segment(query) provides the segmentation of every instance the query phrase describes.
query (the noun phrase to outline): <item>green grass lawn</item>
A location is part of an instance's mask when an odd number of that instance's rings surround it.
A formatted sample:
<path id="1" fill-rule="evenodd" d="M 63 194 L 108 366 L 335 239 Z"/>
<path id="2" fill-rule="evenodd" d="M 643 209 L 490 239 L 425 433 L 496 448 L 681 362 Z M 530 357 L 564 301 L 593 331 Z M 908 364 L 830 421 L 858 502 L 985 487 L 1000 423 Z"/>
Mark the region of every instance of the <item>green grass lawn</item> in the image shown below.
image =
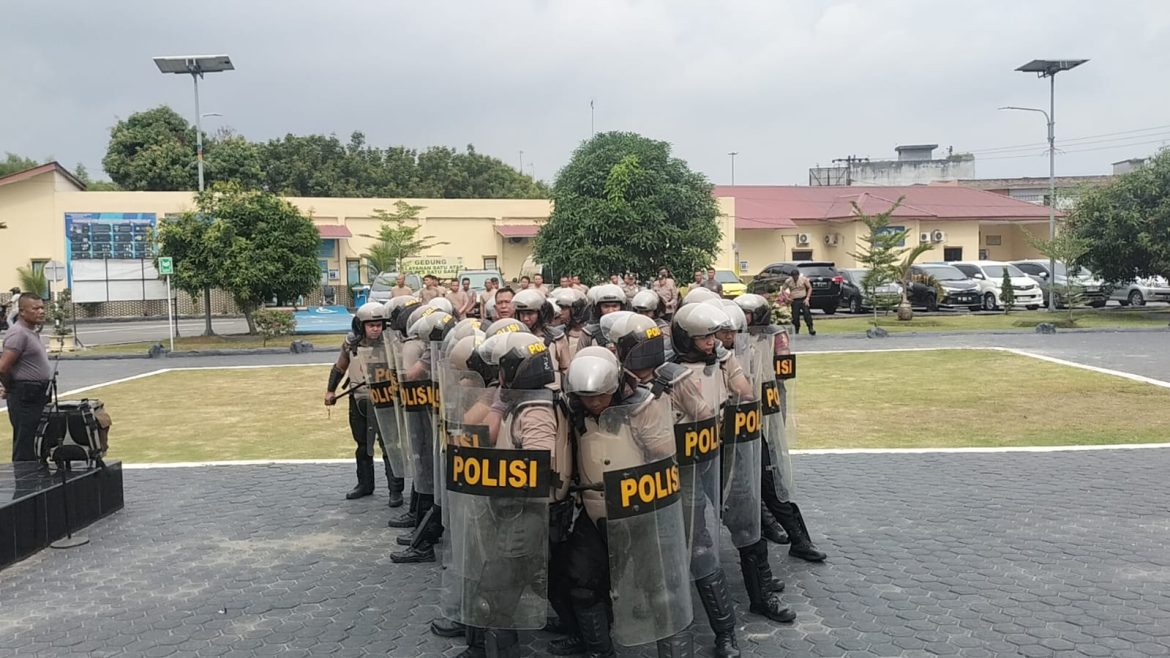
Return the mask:
<path id="1" fill-rule="evenodd" d="M 1004 330 L 1030 331 L 1040 322 L 1053 322 L 1059 326 L 1091 329 L 1166 328 L 1170 322 L 1170 306 L 1157 309 L 1131 310 L 1127 309 L 1079 310 L 1073 313 L 1075 323 L 1067 325 L 1068 315 L 1064 310 L 1051 314 L 1041 311 L 1016 311 L 1009 314 L 978 314 L 956 313 L 952 315 L 934 315 L 929 317 L 916 313 L 914 319 L 908 322 L 900 322 L 893 313 L 878 316 L 878 325 L 890 332 L 936 332 Z M 830 319 L 816 313 L 814 320 L 818 334 L 837 334 L 862 333 L 873 325 L 873 314 L 843 316 L 841 310 Z"/>
<path id="2" fill-rule="evenodd" d="M 936 351 L 800 355 L 795 395 L 799 448 L 882 448 L 1057 445 L 1161 442 L 1170 437 L 1170 390 L 1154 386 L 994 350 L 944 350 Z M 130 463 L 256 459 L 337 458 L 353 455 L 344 401 L 327 414 L 322 398 L 329 365 L 270 368 L 176 371 L 92 390 L 83 395 L 103 400 L 113 419 L 110 456 Z M 10 454 L 10 437 L 5 431 L 0 454 Z"/>
<path id="3" fill-rule="evenodd" d="M 262 336 L 236 335 L 179 337 L 175 338 L 175 351 L 190 351 L 220 349 L 247 349 L 264 347 Z M 160 343 L 169 349 L 169 340 L 164 338 L 156 341 L 103 345 L 97 345 L 76 353 L 79 354 L 142 354 L 147 352 L 151 346 Z M 294 340 L 301 339 L 313 343 L 316 348 L 327 347 L 332 350 L 340 345 L 346 334 L 321 334 L 298 336 L 282 336 L 270 339 L 266 347 L 287 347 Z"/>

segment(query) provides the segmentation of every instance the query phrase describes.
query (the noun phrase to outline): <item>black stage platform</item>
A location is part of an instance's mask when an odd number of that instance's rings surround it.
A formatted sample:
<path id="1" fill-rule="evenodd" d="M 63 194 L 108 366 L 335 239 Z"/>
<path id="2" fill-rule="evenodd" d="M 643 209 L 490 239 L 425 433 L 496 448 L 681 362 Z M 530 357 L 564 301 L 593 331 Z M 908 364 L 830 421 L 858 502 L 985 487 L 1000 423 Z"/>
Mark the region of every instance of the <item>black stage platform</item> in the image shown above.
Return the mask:
<path id="1" fill-rule="evenodd" d="M 0 463 L 0 569 L 29 556 L 67 534 L 62 503 L 63 491 L 67 491 L 70 521 L 74 533 L 98 519 L 123 507 L 123 482 L 121 461 L 106 462 L 105 468 L 85 468 L 84 464 L 75 462 L 72 470 L 67 472 L 68 485 L 64 488 L 56 469 L 43 467 L 37 462 Z"/>

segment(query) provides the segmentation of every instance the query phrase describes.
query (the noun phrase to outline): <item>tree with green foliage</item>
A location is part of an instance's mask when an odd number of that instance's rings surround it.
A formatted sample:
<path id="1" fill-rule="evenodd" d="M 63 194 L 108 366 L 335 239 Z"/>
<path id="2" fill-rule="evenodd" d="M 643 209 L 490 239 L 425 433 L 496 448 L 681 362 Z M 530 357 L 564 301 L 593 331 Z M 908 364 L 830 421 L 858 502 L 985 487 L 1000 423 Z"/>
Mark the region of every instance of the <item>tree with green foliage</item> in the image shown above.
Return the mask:
<path id="1" fill-rule="evenodd" d="M 1005 314 L 1009 314 L 1016 300 L 1013 287 L 1008 267 L 1004 266 L 1002 272 L 1001 287 L 1000 302 Z"/>
<path id="2" fill-rule="evenodd" d="M 246 190 L 234 183 L 220 183 L 197 196 L 198 213 L 211 219 L 208 234 L 215 257 L 214 265 L 218 286 L 228 292 L 245 316 L 250 333 L 256 334 L 253 313 L 271 299 L 280 303 L 310 292 L 319 281 L 320 271 L 317 260 L 321 236 L 312 221 L 291 204 L 275 195 L 255 190 Z"/>
<path id="3" fill-rule="evenodd" d="M 692 171 L 683 160 L 671 156 L 670 144 L 633 133 L 613 132 L 598 134 L 577 148 L 568 164 L 561 171 L 553 187 L 554 211 L 534 240 L 534 258 L 557 272 L 580 274 L 585 280 L 600 280 L 614 273 L 630 271 L 644 281 L 652 280 L 661 266 L 676 272 L 691 272 L 711 265 L 719 244 L 718 208 L 712 193 L 712 185 L 702 174 Z"/>
<path id="4" fill-rule="evenodd" d="M 379 273 L 401 271 L 401 264 L 404 259 L 420 255 L 431 248 L 449 244 L 448 242 L 435 241 L 433 236 L 418 236 L 421 227 L 417 224 L 419 214 L 424 207 L 411 205 L 402 200 L 395 203 L 395 212 L 389 212 L 383 209 L 373 209 L 374 216 L 381 221 L 377 235 L 362 234 L 362 237 L 370 238 L 375 240 L 367 253 L 362 254 L 369 266 Z"/>
<path id="5" fill-rule="evenodd" d="M 908 297 L 911 266 L 920 256 L 933 248 L 932 243 L 920 243 L 913 247 L 904 246 L 910 235 L 909 229 L 895 229 L 890 226 L 890 219 L 905 199 L 901 196 L 889 209 L 872 215 L 866 214 L 855 202 L 851 202 L 854 217 L 867 227 L 867 233 L 861 237 L 862 244 L 857 252 L 848 254 L 869 270 L 861 282 L 867 298 L 873 303 L 875 325 L 880 299 L 876 291 L 882 286 L 897 282 L 902 286 L 901 302 L 897 304 L 899 320 L 912 320 L 913 314 Z"/>
<path id="6" fill-rule="evenodd" d="M 6 152 L 4 160 L 0 160 L 0 176 L 4 176 L 37 167 L 41 163 L 10 152 Z"/>
<path id="7" fill-rule="evenodd" d="M 17 267 L 18 278 L 19 284 L 22 291 L 34 293 L 43 298 L 47 298 L 49 289 L 48 282 L 43 270 L 35 270 L 30 266 Z"/>
<path id="8" fill-rule="evenodd" d="M 1087 265 L 1095 274 L 1110 282 L 1126 282 L 1138 277 L 1170 275 L 1170 148 L 1155 156 L 1144 166 L 1119 176 L 1106 186 L 1086 191 L 1079 199 L 1065 224 L 1064 231 L 1083 242 L 1084 250 L 1075 264 Z"/>
<path id="9" fill-rule="evenodd" d="M 210 290 L 220 285 L 219 255 L 212 241 L 211 229 L 212 221 L 210 216 L 194 211 L 188 211 L 175 216 L 168 216 L 160 222 L 156 237 L 159 248 L 159 255 L 172 257 L 174 266 L 172 283 L 176 288 L 189 294 L 194 301 L 202 291 L 204 298 L 205 336 L 213 336 L 210 297 Z"/>
<path id="10" fill-rule="evenodd" d="M 1042 289 L 1047 288 L 1048 295 L 1056 295 L 1056 307 L 1064 306 L 1067 310 L 1069 323 L 1075 322 L 1073 312 L 1075 307 L 1085 303 L 1085 289 L 1075 276 L 1079 263 L 1083 262 L 1091 247 L 1090 241 L 1069 230 L 1059 230 L 1054 238 L 1050 239 L 1041 238 L 1033 234 L 1025 228 L 1023 230 L 1030 245 L 1044 256 L 1064 265 L 1066 269 L 1065 284 L 1060 289 L 1052 279 L 1041 284 Z"/>
<path id="11" fill-rule="evenodd" d="M 132 191 L 160 191 L 193 190 L 197 187 L 196 152 L 196 137 L 194 128 L 180 115 L 169 107 L 161 106 L 147 111 L 135 113 L 117 123 L 111 130 L 111 137 L 103 163 L 104 169 L 120 188 Z"/>

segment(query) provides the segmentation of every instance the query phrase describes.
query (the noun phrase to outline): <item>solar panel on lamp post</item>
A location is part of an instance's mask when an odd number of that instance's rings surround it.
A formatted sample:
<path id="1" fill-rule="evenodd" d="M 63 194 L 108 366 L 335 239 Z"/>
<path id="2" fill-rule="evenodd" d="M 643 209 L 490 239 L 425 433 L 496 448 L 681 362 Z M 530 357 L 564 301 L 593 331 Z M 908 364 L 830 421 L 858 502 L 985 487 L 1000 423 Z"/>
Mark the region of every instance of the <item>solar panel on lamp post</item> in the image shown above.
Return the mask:
<path id="1" fill-rule="evenodd" d="M 1036 73 L 1038 77 L 1050 79 L 1050 106 L 1049 111 L 1033 108 L 1014 107 L 1014 106 L 999 108 L 1006 109 L 1041 112 L 1045 115 L 1048 127 L 1049 161 L 1050 168 L 1049 177 L 1049 239 L 1054 240 L 1056 236 L 1055 209 L 1055 184 L 1054 161 L 1055 152 L 1054 127 L 1054 111 L 1055 77 L 1057 73 L 1075 68 L 1088 61 L 1087 59 L 1058 60 L 1049 60 L 1037 59 L 1018 67 L 1015 71 Z M 1050 253 L 1049 311 L 1056 312 L 1055 280 L 1055 259 Z"/>
<path id="2" fill-rule="evenodd" d="M 160 72 L 166 74 L 186 74 L 191 75 L 194 85 L 195 107 L 197 138 L 197 156 L 198 184 L 199 190 L 203 191 L 205 187 L 201 122 L 198 81 L 206 73 L 220 72 L 234 70 L 234 66 L 228 55 L 199 55 L 195 56 L 163 56 L 152 58 Z"/>

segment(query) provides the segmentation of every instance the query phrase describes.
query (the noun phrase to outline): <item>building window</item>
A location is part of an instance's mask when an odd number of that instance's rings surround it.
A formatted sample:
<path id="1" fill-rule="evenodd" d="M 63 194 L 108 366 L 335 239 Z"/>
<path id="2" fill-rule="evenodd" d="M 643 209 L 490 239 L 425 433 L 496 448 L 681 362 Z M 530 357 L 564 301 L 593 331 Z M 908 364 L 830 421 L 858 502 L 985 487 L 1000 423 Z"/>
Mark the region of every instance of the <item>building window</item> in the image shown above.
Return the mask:
<path id="1" fill-rule="evenodd" d="M 985 242 L 987 246 L 1002 246 L 1002 235 L 986 235 L 985 238 Z"/>
<path id="2" fill-rule="evenodd" d="M 496 256 L 483 256 L 483 269 L 490 270 L 496 270 L 497 266 L 498 260 Z"/>
<path id="3" fill-rule="evenodd" d="M 33 274 L 42 274 L 47 263 L 49 262 L 48 259 L 31 259 L 31 270 Z"/>
<path id="4" fill-rule="evenodd" d="M 347 279 L 347 285 L 352 286 L 361 284 L 361 264 L 360 260 L 352 259 L 346 259 Z"/>
<path id="5" fill-rule="evenodd" d="M 979 250 L 979 260 L 989 260 L 989 250 L 985 248 Z"/>
<path id="6" fill-rule="evenodd" d="M 813 258 L 813 254 L 812 250 L 792 250 L 792 261 L 811 261 Z"/>
<path id="7" fill-rule="evenodd" d="M 963 259 L 962 252 L 962 247 L 945 247 L 944 250 L 943 260 L 949 262 L 956 261 L 960 261 Z"/>

